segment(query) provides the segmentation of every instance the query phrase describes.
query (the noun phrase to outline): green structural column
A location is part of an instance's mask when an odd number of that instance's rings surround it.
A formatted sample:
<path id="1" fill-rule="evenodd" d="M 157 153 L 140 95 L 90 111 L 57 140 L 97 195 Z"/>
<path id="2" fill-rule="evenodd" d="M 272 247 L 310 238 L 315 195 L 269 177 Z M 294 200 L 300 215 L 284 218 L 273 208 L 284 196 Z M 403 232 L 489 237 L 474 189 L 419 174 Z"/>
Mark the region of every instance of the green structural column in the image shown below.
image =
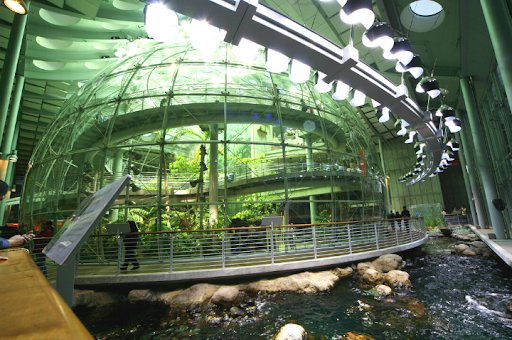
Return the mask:
<path id="1" fill-rule="evenodd" d="M 512 27 L 512 19 L 510 15 L 510 10 L 507 5 L 507 1 L 503 0 L 480 0 L 481 5 L 497 61 L 498 67 L 500 71 L 507 96 L 510 109 L 512 107 Z"/>
<path id="2" fill-rule="evenodd" d="M 25 77 L 21 75 L 16 75 L 16 84 L 10 111 L 9 118 L 5 132 L 4 142 L 2 144 L 2 154 L 4 158 L 13 151 L 14 138 L 14 134 L 18 118 L 18 114 Z"/>
<path id="3" fill-rule="evenodd" d="M 218 163 L 218 124 L 213 124 L 209 126 L 210 132 L 210 141 L 211 141 L 209 153 L 209 209 L 210 215 L 209 220 L 210 226 L 217 224 L 218 220 Z M 227 180 L 227 176 L 225 176 L 225 180 Z"/>
<path id="4" fill-rule="evenodd" d="M 10 34 L 0 79 L 0 140 L 2 139 L 4 132 L 8 111 L 12 89 L 14 82 L 15 74 L 22 44 L 25 28 L 28 15 L 14 15 L 14 18 Z M 29 4 L 27 1 L 27 7 Z"/>
<path id="5" fill-rule="evenodd" d="M 307 145 L 306 162 L 306 167 L 308 172 L 310 172 L 314 171 L 313 149 L 312 148 L 313 143 L 312 141 L 312 137 L 309 133 L 305 139 L 306 147 Z M 318 211 L 317 210 L 317 205 L 315 199 L 315 195 L 310 195 L 309 197 L 310 213 L 310 223 L 314 224 L 315 223 L 317 222 Z"/>
<path id="6" fill-rule="evenodd" d="M 116 151 L 113 162 L 113 179 L 115 180 L 123 176 L 123 151 L 125 151 L 121 149 L 121 150 Z M 111 222 L 116 222 L 118 219 L 119 214 L 119 210 L 118 209 L 115 209 L 111 210 Z"/>
<path id="7" fill-rule="evenodd" d="M 459 151 L 458 154 L 461 165 L 465 186 L 471 213 L 473 220 L 473 224 L 478 225 L 482 227 L 486 225 L 483 211 L 481 205 L 481 201 L 477 183 L 474 177 L 476 175 L 473 170 L 473 164 L 470 160 L 469 149 L 465 136 L 466 130 L 464 129 L 459 132 L 462 142 L 462 147 Z M 458 111 L 457 116 L 462 120 L 460 114 Z"/>
<path id="8" fill-rule="evenodd" d="M 499 198 L 493 174 L 490 165 L 490 161 L 485 146 L 485 141 L 479 120 L 478 111 L 469 82 L 466 78 L 461 78 L 460 82 L 466 108 L 470 130 L 468 133 L 472 135 L 474 143 L 475 159 L 476 169 L 480 176 L 483 188 L 487 208 L 492 226 L 495 234 L 498 239 L 505 239 L 505 225 L 502 213 L 497 210 L 492 203 L 493 199 Z"/>

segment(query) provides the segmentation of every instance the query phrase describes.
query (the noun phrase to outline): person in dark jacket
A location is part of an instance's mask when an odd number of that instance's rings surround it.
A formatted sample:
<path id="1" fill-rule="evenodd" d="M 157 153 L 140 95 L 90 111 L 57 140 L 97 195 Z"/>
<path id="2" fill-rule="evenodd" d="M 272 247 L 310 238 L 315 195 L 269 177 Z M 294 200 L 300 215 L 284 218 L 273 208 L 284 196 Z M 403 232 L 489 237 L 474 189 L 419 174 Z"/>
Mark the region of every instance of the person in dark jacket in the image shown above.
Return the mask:
<path id="1" fill-rule="evenodd" d="M 139 264 L 136 258 L 136 251 L 137 245 L 140 241 L 139 231 L 135 222 L 133 221 L 128 221 L 130 228 L 130 232 L 122 235 L 125 251 L 125 258 L 124 262 L 120 268 L 121 271 L 126 271 L 130 263 L 133 265 L 132 271 L 139 268 Z"/>
<path id="2" fill-rule="evenodd" d="M 403 221 L 405 228 L 406 231 L 409 231 L 409 225 L 410 221 L 409 220 L 411 216 L 410 212 L 405 205 L 404 207 L 403 205 L 403 211 L 402 209 L 401 215 L 403 219 Z"/>

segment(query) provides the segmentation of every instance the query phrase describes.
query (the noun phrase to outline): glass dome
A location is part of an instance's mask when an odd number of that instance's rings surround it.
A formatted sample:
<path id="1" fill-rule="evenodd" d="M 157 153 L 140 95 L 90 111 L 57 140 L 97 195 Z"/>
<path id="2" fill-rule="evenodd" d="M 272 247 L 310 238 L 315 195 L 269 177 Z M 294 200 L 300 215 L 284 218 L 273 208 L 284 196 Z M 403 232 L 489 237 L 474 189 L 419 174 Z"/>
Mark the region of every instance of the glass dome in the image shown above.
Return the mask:
<path id="1" fill-rule="evenodd" d="M 258 225 L 262 217 L 281 214 L 285 217 L 285 223 L 313 223 L 325 221 L 355 220 L 383 216 L 383 183 L 377 155 L 358 113 L 345 101 L 334 101 L 329 93 L 323 94 L 315 93 L 313 79 L 300 85 L 291 82 L 287 73 L 272 74 L 266 70 L 263 50 L 251 61 L 241 62 L 235 47 L 225 44 L 206 57 L 186 43 L 169 45 L 158 45 L 145 52 L 114 63 L 81 88 L 64 106 L 37 146 L 32 158 L 22 197 L 21 222 L 30 226 L 44 219 L 62 220 L 69 217 L 83 199 L 95 191 L 125 174 L 133 176 L 130 185 L 120 196 L 105 218 L 104 223 L 122 222 L 132 218 L 146 231 L 197 229 L 232 226 L 234 218 Z"/>

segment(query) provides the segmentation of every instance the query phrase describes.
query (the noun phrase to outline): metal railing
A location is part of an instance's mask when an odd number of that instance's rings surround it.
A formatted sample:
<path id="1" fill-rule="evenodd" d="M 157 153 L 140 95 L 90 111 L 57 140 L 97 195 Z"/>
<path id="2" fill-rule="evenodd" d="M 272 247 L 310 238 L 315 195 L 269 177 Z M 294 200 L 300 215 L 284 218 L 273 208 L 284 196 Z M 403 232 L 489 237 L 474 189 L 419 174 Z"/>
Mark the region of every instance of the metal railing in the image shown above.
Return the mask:
<path id="1" fill-rule="evenodd" d="M 384 220 L 322 223 L 318 224 L 232 228 L 191 231 L 140 233 L 141 242 L 137 246 L 137 260 L 141 266 L 135 273 L 173 273 L 187 271 L 197 271 L 279 264 L 302 261 L 323 259 L 392 248 L 424 239 L 426 232 L 423 220 L 414 218 L 409 220 Z M 119 235 L 110 234 L 90 237 L 81 249 L 77 267 L 77 276 L 112 275 L 118 274 L 125 259 L 125 247 L 122 239 Z M 56 267 L 47 259 L 48 276 L 51 280 Z"/>
<path id="2" fill-rule="evenodd" d="M 444 215 L 444 219 L 445 225 L 449 227 L 456 226 L 460 225 L 473 224 L 472 216 L 469 214 L 446 214 L 448 215 Z"/>

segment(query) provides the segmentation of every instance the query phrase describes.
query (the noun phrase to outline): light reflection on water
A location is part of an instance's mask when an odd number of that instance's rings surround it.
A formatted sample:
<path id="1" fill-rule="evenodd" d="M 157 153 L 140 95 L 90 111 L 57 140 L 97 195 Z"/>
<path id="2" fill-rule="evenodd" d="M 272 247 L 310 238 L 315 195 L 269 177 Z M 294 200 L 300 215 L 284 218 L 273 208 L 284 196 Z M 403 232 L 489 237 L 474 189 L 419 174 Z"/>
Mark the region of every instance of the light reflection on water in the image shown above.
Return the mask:
<path id="1" fill-rule="evenodd" d="M 179 320 L 173 319 L 160 307 L 152 311 L 150 305 L 145 305 L 143 314 L 140 307 L 124 308 L 120 311 L 114 311 L 105 325 L 99 325 L 85 313 L 78 314 L 97 338 L 122 339 L 165 339 L 174 338 L 213 339 L 270 339 L 286 323 L 293 322 L 303 325 L 312 339 L 341 339 L 342 335 L 349 331 L 364 333 L 379 339 L 503 339 L 512 338 L 512 319 L 507 318 L 505 311 L 506 303 L 512 299 L 512 270 L 496 258 L 478 257 L 463 257 L 451 254 L 446 250 L 453 241 L 441 238 L 431 240 L 423 246 L 421 255 L 407 255 L 407 267 L 414 289 L 398 291 L 390 298 L 376 299 L 355 278 L 344 278 L 329 293 L 311 294 L 277 294 L 269 296 L 258 296 L 252 300 L 258 313 L 252 317 L 226 318 L 216 327 L 204 321 L 207 316 L 197 315 Z M 120 314 L 125 316 L 117 318 Z"/>

